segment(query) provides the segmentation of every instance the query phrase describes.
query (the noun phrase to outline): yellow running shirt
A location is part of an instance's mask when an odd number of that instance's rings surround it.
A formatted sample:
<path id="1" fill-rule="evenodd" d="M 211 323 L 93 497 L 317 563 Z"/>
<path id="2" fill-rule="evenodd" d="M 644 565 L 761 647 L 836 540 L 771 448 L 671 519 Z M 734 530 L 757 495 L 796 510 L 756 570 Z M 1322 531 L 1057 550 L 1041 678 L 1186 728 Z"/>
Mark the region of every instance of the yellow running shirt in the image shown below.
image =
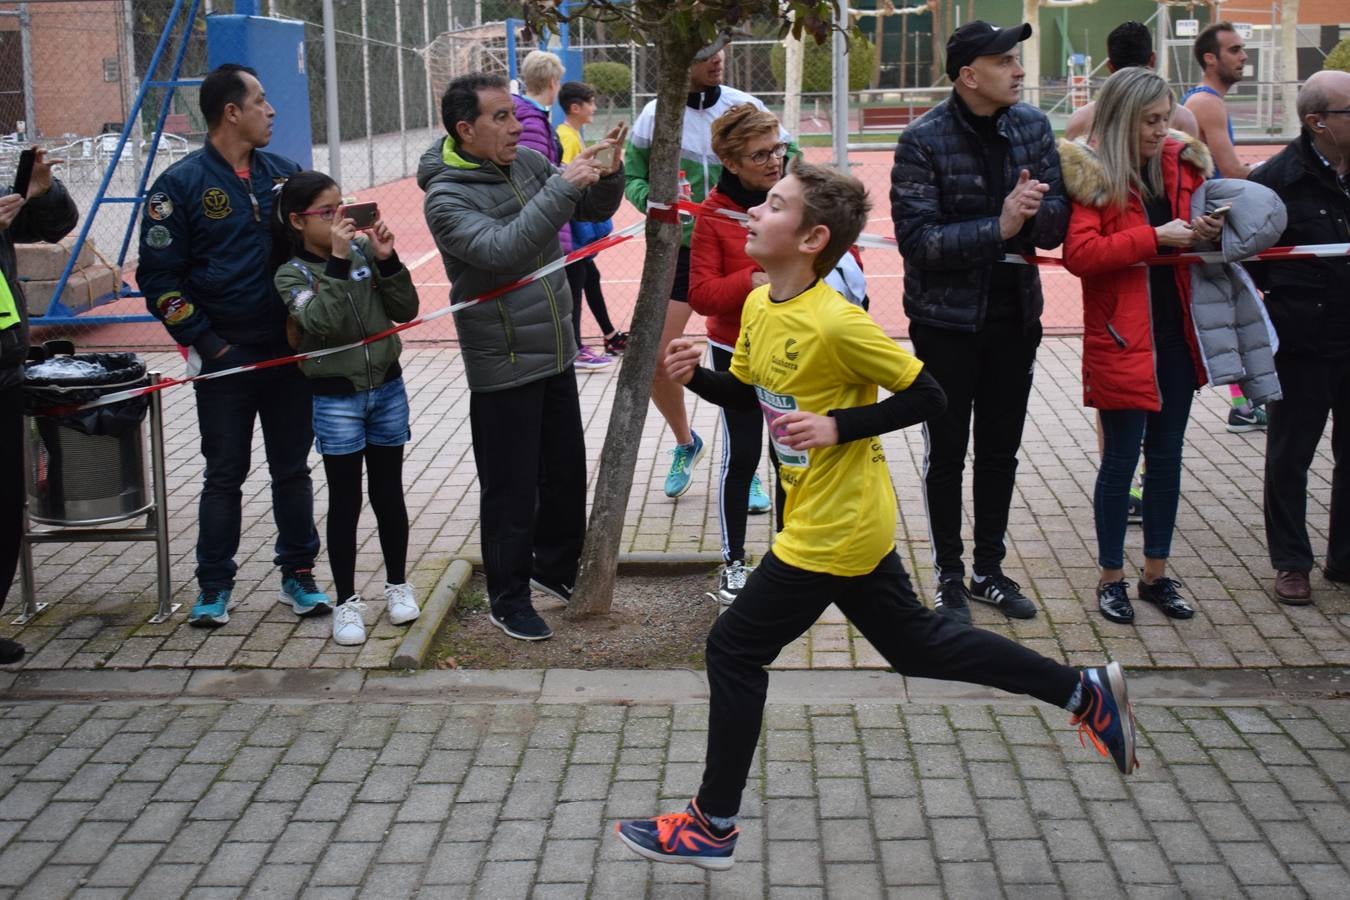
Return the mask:
<path id="1" fill-rule="evenodd" d="M 571 162 L 585 147 L 584 143 L 578 130 L 564 121 L 555 128 L 561 145 L 561 161 L 564 165 Z"/>
<path id="2" fill-rule="evenodd" d="M 864 310 L 847 302 L 837 291 L 819 280 L 803 293 L 783 302 L 770 301 L 767 285 L 753 290 L 747 298 L 730 371 L 739 380 L 755 387 L 781 466 L 780 477 L 786 492 L 785 526 L 772 545 L 779 559 L 802 570 L 854 577 L 870 572 L 894 546 L 896 502 L 880 438 L 862 439 L 835 446 L 802 451 L 790 450 L 773 438 L 773 419 L 797 408 L 822 415 L 834 409 L 858 407 L 877 402 L 878 384 L 895 393 L 909 387 L 922 369 L 922 363 L 885 334 Z"/>

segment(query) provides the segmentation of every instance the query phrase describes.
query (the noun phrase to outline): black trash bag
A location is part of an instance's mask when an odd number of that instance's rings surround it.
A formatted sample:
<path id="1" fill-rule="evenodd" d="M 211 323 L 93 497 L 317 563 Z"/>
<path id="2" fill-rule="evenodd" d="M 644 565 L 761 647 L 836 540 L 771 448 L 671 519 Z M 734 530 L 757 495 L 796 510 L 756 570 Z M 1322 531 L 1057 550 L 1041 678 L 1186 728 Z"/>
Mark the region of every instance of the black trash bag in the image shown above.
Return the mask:
<path id="1" fill-rule="evenodd" d="M 148 397 L 142 396 L 99 407 L 52 417 L 47 411 L 84 403 L 114 392 L 150 384 L 144 362 L 135 354 L 126 351 L 76 354 L 38 354 L 25 365 L 24 400 L 28 414 L 55 420 L 55 424 L 89 435 L 118 436 L 142 425 L 148 408 Z"/>

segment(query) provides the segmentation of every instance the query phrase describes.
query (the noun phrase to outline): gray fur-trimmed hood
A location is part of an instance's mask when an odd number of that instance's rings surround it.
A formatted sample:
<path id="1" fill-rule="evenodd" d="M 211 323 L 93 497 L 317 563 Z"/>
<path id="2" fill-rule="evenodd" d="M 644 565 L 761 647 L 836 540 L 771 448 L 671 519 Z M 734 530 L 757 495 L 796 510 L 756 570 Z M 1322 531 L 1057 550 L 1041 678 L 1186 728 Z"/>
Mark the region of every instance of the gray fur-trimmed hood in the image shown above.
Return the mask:
<path id="1" fill-rule="evenodd" d="M 1058 146 L 1065 189 L 1069 197 L 1079 203 L 1096 208 L 1104 207 L 1108 203 L 1107 193 L 1108 181 L 1105 175 L 1103 164 L 1093 148 L 1088 145 L 1084 137 L 1074 141 L 1060 140 Z M 1179 159 L 1195 168 L 1207 178 L 1214 172 L 1214 164 L 1208 148 L 1197 139 L 1183 132 L 1172 129 L 1167 137 L 1182 144 L 1178 154 Z M 1163 152 L 1167 153 L 1169 149 L 1165 144 Z"/>

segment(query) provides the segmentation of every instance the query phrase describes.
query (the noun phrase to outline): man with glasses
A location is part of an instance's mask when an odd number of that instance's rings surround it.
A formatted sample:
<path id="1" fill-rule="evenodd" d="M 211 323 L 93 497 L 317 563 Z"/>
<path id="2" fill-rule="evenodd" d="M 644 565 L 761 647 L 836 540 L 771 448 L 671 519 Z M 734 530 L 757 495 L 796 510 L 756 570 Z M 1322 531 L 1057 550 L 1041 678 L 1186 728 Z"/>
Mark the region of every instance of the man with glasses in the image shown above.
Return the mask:
<path id="1" fill-rule="evenodd" d="M 1350 585 L 1350 287 L 1350 259 L 1340 257 L 1251 264 L 1248 268 L 1265 292 L 1266 307 L 1280 337 L 1275 360 L 1284 398 L 1270 404 L 1264 483 L 1264 518 L 1277 602 L 1301 606 L 1313 602 L 1309 578 L 1315 562 L 1306 523 L 1307 475 L 1330 413 L 1335 421 L 1331 437 L 1334 463 L 1330 500 L 1327 555 L 1323 572 L 1328 582 Z M 1309 77 L 1297 95 L 1301 134 L 1249 177 L 1277 192 L 1288 210 L 1288 226 L 1279 240 L 1280 245 L 1339 243 L 1350 237 L 1350 73 L 1326 69 Z"/>
<path id="2" fill-rule="evenodd" d="M 227 63 L 210 72 L 201 85 L 199 103 L 209 130 L 204 146 L 169 168 L 156 180 L 142 211 L 137 278 L 148 308 L 188 352 L 190 371 L 213 372 L 291 354 L 285 331 L 287 312 L 273 286 L 271 216 L 274 189 L 300 168 L 295 162 L 261 150 L 270 143 L 275 112 L 252 68 Z M 251 467 L 254 419 L 261 420 L 277 532 L 274 561 L 282 575 L 280 599 L 301 616 L 331 612 L 331 599 L 318 588 L 312 570 L 320 543 L 313 519 L 313 491 L 307 459 L 312 440 L 310 385 L 295 365 L 259 369 L 194 384 L 205 471 L 196 552 L 199 593 L 187 620 L 194 626 L 217 627 L 226 624 L 238 597 L 233 595 L 242 512 L 242 485 Z"/>

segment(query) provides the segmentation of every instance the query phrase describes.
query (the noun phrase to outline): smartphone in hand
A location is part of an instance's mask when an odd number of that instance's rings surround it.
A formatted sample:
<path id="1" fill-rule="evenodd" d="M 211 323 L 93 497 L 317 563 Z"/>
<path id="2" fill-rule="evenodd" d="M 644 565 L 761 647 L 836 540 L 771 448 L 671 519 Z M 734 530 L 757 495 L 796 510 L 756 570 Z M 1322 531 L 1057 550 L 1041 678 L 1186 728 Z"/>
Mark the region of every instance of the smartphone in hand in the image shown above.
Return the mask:
<path id="1" fill-rule="evenodd" d="M 30 147 L 22 151 L 19 156 L 12 192 L 26 198 L 29 187 L 36 157 L 36 150 Z"/>
<path id="2" fill-rule="evenodd" d="M 1208 212 L 1205 215 L 1214 217 L 1223 218 L 1231 211 L 1232 205 L 1225 205 Z"/>
<path id="3" fill-rule="evenodd" d="M 352 220 L 357 230 L 364 230 L 373 226 L 378 217 L 378 204 L 372 201 L 348 204 L 339 207 L 338 214 L 339 219 L 347 218 Z"/>

